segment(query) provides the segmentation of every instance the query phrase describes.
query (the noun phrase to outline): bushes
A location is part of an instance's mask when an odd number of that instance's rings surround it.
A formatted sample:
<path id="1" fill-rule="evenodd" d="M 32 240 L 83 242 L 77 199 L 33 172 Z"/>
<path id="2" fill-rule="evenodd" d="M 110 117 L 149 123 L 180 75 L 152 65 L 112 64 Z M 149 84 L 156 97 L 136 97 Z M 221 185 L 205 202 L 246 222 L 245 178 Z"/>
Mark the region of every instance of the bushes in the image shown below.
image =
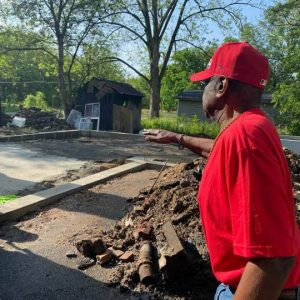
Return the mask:
<path id="1" fill-rule="evenodd" d="M 48 106 L 46 102 L 44 93 L 42 92 L 38 92 L 34 95 L 30 94 L 26 96 L 25 100 L 24 100 L 23 104 L 25 108 L 36 107 L 41 109 L 42 110 L 47 110 Z"/>
<path id="2" fill-rule="evenodd" d="M 142 128 L 158 128 L 189 135 L 206 135 L 215 138 L 219 132 L 219 125 L 216 123 L 200 122 L 196 115 L 191 118 L 186 117 L 166 118 L 168 117 L 160 118 L 148 118 L 142 119 Z"/>

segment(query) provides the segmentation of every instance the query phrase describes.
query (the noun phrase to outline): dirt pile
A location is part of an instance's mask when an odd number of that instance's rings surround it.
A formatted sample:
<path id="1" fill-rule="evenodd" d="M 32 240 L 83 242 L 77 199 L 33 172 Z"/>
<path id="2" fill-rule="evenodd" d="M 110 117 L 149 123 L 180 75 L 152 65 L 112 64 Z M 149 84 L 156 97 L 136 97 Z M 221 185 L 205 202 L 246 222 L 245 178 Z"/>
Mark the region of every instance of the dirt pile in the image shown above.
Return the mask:
<path id="1" fill-rule="evenodd" d="M 53 112 L 51 112 L 41 111 L 41 109 L 33 107 L 29 108 L 21 108 L 15 115 L 15 116 L 24 118 L 26 119 L 25 126 L 27 128 L 39 129 L 46 130 L 64 130 L 71 129 L 69 125 L 66 123 L 64 119 L 61 119 L 57 117 L 57 113 Z"/>
<path id="2" fill-rule="evenodd" d="M 285 155 L 291 171 L 292 178 L 295 183 L 300 182 L 300 155 L 295 154 L 294 152 L 286 148 L 283 148 L 284 150 Z"/>
<path id="3" fill-rule="evenodd" d="M 128 213 L 110 230 L 100 232 L 90 238 L 100 238 L 104 246 L 103 253 L 106 258 L 93 257 L 94 263 L 98 262 L 105 268 L 113 268 L 113 273 L 110 284 L 119 286 L 122 292 L 149 292 L 155 299 L 212 299 L 217 283 L 212 275 L 207 250 L 199 217 L 197 198 L 198 184 L 206 161 L 201 158 L 190 163 L 177 165 L 162 172 L 155 186 L 150 189 L 141 191 L 137 197 L 128 200 Z M 299 177 L 300 157 L 288 150 L 284 150 L 295 180 Z M 127 261 L 120 258 L 124 253 L 131 257 Z"/>

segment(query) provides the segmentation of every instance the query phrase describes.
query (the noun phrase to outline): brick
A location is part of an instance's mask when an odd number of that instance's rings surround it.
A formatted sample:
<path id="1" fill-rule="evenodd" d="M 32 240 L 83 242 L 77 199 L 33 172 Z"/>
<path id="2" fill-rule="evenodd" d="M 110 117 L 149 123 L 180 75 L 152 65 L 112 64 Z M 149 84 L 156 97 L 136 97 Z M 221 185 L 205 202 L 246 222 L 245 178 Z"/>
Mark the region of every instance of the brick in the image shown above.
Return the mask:
<path id="1" fill-rule="evenodd" d="M 141 238 L 145 239 L 149 238 L 150 235 L 152 230 L 152 226 L 149 221 L 148 223 L 147 221 L 145 222 L 143 222 L 139 228 L 135 231 L 134 231 L 133 235 L 135 239 Z"/>
<path id="2" fill-rule="evenodd" d="M 107 249 L 106 249 L 104 253 L 96 256 L 97 262 L 98 264 L 103 265 L 109 261 L 111 260 L 113 253 L 111 250 Z"/>
<path id="3" fill-rule="evenodd" d="M 124 254 L 124 251 L 117 249 L 113 249 L 115 248 L 111 247 L 107 249 L 111 251 L 112 251 L 113 256 L 117 257 L 118 258 Z"/>
<path id="4" fill-rule="evenodd" d="M 129 262 L 134 260 L 134 254 L 130 251 L 126 251 L 123 255 L 119 257 L 119 259 L 125 262 Z"/>

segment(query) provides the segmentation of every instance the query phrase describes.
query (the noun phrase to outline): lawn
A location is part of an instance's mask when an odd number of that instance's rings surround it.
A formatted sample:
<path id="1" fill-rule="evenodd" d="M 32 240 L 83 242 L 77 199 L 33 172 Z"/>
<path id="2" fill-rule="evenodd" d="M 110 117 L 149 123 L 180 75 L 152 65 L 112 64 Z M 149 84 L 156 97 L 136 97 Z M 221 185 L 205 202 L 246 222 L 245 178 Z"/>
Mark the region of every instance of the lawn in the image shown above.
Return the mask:
<path id="1" fill-rule="evenodd" d="M 165 111 L 160 111 L 160 118 L 149 118 L 149 110 L 142 110 L 142 128 L 146 128 L 148 129 L 153 128 L 157 128 L 185 134 L 190 135 L 204 135 L 212 137 L 210 138 L 215 138 L 219 132 L 219 124 L 212 122 L 200 122 L 197 116 L 189 117 L 184 117 L 178 116 L 176 111 L 169 112 Z"/>

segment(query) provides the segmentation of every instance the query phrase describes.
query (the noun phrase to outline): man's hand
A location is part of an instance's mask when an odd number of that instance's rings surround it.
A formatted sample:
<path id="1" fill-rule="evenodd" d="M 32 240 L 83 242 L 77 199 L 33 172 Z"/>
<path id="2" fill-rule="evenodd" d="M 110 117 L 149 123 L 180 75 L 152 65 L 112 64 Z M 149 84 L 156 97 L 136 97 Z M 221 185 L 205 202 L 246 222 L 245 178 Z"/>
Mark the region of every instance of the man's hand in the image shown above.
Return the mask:
<path id="1" fill-rule="evenodd" d="M 166 144 L 171 143 L 177 143 L 179 142 L 180 134 L 164 130 L 158 129 L 144 129 L 143 133 L 145 137 L 145 141 L 149 141 Z"/>
<path id="2" fill-rule="evenodd" d="M 154 142 L 166 144 L 173 143 L 181 144 L 184 147 L 189 149 L 195 153 L 206 158 L 208 157 L 213 145 L 214 140 L 206 138 L 194 137 L 180 134 L 169 131 L 158 129 L 144 129 L 143 133 L 145 137 L 145 141 L 149 141 Z"/>

